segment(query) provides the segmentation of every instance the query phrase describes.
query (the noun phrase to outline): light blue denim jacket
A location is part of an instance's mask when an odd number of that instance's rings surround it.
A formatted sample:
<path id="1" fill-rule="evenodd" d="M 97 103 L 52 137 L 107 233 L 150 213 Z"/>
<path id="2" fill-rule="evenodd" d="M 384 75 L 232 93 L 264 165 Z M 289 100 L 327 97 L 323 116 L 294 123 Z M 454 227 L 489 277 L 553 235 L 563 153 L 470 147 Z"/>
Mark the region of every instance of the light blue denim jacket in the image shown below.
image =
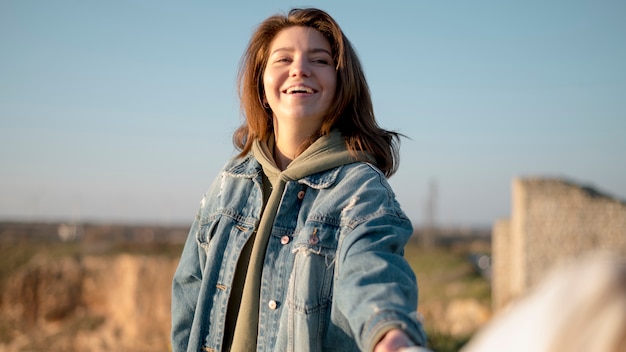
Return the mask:
<path id="1" fill-rule="evenodd" d="M 257 351 L 372 351 L 376 336 L 392 327 L 401 327 L 417 344 L 424 345 L 426 338 L 417 316 L 417 287 L 414 273 L 403 257 L 404 246 L 412 233 L 412 224 L 400 208 L 384 175 L 370 163 L 357 162 L 315 174 L 287 183 L 278 209 L 266 252 L 261 282 L 259 324 Z M 190 230 L 173 282 L 172 311 L 172 351 L 225 351 L 229 348 L 222 346 L 227 304 L 237 262 L 244 244 L 254 232 L 260 218 L 263 204 L 262 189 L 262 166 L 251 155 L 229 161 L 203 198 L 200 209 Z"/>

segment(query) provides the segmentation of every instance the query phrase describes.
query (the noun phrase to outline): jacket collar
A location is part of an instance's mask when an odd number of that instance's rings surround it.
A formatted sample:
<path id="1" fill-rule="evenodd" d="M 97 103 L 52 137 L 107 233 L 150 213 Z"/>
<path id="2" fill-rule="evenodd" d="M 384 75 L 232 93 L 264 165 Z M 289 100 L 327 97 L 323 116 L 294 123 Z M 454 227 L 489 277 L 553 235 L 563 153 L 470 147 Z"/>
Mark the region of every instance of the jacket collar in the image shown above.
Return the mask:
<path id="1" fill-rule="evenodd" d="M 332 187 L 336 183 L 339 174 L 343 166 L 342 165 L 332 169 L 314 174 L 306 176 L 298 181 L 298 183 L 303 184 L 315 189 L 324 189 Z"/>
<path id="2" fill-rule="evenodd" d="M 225 169 L 224 173 L 233 177 L 248 178 L 252 179 L 261 174 L 262 170 L 261 164 L 260 164 L 251 153 L 243 157 L 234 159 L 229 166 Z M 338 166 L 329 170 L 316 173 L 306 176 L 298 180 L 298 183 L 307 185 L 309 187 L 316 189 L 324 189 L 332 187 L 337 182 L 342 166 Z"/>
<path id="3" fill-rule="evenodd" d="M 230 163 L 225 169 L 224 173 L 233 177 L 248 178 L 252 179 L 256 177 L 261 174 L 262 168 L 259 162 L 255 159 L 251 153 L 246 155 L 246 156 L 234 159 Z"/>

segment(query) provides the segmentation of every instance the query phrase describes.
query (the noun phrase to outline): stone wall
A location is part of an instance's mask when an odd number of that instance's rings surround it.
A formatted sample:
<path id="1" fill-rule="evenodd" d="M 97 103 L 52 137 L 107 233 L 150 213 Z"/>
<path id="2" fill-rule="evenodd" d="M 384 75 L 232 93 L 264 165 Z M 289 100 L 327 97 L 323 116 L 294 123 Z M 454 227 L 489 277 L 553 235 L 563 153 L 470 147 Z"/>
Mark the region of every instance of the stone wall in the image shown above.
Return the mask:
<path id="1" fill-rule="evenodd" d="M 511 298 L 510 281 L 511 265 L 512 261 L 510 259 L 511 254 L 510 247 L 511 249 L 510 221 L 507 219 L 500 219 L 493 225 L 492 232 L 492 302 L 508 302 Z M 500 306 L 500 304 L 493 304 L 493 306 Z"/>
<path id="2" fill-rule="evenodd" d="M 543 278 L 547 271 L 565 260 L 578 257 L 592 250 L 607 250 L 626 255 L 626 203 L 600 193 L 593 189 L 560 179 L 525 178 L 513 180 L 512 191 L 512 213 L 510 219 L 497 221 L 493 227 L 493 275 L 492 294 L 494 310 L 501 308 L 513 299 L 521 295 Z"/>

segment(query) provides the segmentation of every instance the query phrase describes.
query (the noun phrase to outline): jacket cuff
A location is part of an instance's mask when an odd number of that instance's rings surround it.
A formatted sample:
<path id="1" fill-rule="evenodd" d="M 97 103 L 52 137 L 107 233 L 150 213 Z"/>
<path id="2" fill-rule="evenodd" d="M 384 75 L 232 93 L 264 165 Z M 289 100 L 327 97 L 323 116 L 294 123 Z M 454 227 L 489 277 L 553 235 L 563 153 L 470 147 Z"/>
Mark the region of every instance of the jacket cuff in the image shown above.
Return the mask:
<path id="1" fill-rule="evenodd" d="M 419 322 L 395 311 L 385 311 L 378 314 L 366 324 L 363 331 L 365 335 L 367 343 L 366 345 L 369 352 L 373 351 L 375 346 L 382 338 L 386 333 L 393 329 L 399 329 L 405 332 L 412 342 L 419 346 L 426 346 L 426 336 L 422 327 Z"/>

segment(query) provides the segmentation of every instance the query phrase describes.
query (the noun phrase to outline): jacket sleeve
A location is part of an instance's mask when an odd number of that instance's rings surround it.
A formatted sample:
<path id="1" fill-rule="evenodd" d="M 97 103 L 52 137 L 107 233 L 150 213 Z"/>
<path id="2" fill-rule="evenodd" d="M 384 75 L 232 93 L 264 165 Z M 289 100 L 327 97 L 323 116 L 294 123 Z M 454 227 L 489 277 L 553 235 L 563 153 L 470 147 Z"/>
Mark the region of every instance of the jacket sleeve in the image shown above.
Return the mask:
<path id="1" fill-rule="evenodd" d="M 422 326 L 417 317 L 418 290 L 415 274 L 403 256 L 404 246 L 412 234 L 412 225 L 397 203 L 389 186 L 383 181 L 361 197 L 359 201 L 372 202 L 367 207 L 371 209 L 372 204 L 381 204 L 374 213 L 366 214 L 351 225 L 344 228 L 339 242 L 334 296 L 340 310 L 347 317 L 360 349 L 364 351 L 372 351 L 375 345 L 384 333 L 394 328 L 401 328 L 417 344 L 422 346 L 426 345 L 426 336 Z"/>
<path id="2" fill-rule="evenodd" d="M 191 227 L 176 271 L 173 278 L 172 289 L 171 315 L 172 319 L 171 341 L 172 345 L 172 351 L 187 351 L 191 330 L 202 280 L 202 264 L 205 260 L 204 250 L 198 247 L 196 240 L 196 235 L 199 229 L 199 211 L 197 216 Z"/>

